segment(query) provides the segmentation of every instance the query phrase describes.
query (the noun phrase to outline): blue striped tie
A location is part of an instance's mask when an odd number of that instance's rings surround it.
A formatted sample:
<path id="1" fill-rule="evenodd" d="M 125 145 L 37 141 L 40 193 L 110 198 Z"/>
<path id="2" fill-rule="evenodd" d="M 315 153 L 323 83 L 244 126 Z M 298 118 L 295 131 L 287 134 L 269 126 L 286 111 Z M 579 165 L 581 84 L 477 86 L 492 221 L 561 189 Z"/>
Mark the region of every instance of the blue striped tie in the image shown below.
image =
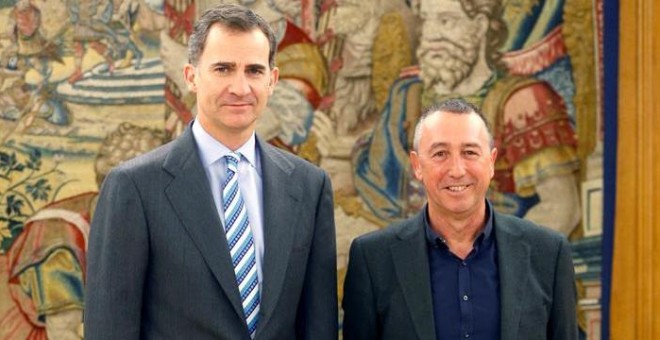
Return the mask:
<path id="1" fill-rule="evenodd" d="M 225 231 L 242 303 L 245 318 L 251 338 L 254 338 L 258 320 L 258 315 L 260 308 L 260 297 L 256 264 L 256 255 L 254 241 L 245 205 L 239 189 L 237 171 L 240 154 L 232 152 L 224 156 L 227 163 L 227 178 L 224 184 L 222 195 L 225 221 Z"/>

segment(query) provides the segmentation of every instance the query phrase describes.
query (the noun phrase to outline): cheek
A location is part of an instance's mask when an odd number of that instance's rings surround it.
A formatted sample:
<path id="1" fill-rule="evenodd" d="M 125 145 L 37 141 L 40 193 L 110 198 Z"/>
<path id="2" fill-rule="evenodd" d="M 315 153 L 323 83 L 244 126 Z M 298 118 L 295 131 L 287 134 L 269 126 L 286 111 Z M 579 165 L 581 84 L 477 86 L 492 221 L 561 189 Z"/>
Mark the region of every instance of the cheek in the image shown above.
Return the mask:
<path id="1" fill-rule="evenodd" d="M 431 167 L 433 168 L 428 168 L 422 173 L 422 177 L 423 177 L 426 184 L 430 186 L 434 186 L 434 184 L 438 184 L 436 183 L 442 182 L 444 176 L 443 175 L 444 171 L 438 167 Z"/>

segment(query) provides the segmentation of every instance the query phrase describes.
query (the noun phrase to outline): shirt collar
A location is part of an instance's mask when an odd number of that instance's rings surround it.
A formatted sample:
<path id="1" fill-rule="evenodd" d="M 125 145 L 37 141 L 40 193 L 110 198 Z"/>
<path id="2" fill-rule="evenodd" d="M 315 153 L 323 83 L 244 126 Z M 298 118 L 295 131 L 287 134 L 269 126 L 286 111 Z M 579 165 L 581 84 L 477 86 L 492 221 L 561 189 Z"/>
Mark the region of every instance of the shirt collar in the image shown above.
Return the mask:
<path id="1" fill-rule="evenodd" d="M 195 120 L 192 125 L 192 132 L 200 152 L 200 156 L 203 164 L 207 167 L 214 163 L 232 151 L 213 137 Z M 234 152 L 241 153 L 243 159 L 248 161 L 251 166 L 257 169 L 260 169 L 257 165 L 256 144 L 256 139 L 254 131 L 250 138 L 240 147 Z"/>
<path id="2" fill-rule="evenodd" d="M 475 249 L 478 249 L 480 245 L 486 245 L 487 243 L 492 241 L 493 219 L 493 209 L 491 204 L 486 198 L 486 213 L 487 219 L 483 230 L 477 238 L 476 238 L 474 243 Z M 440 244 L 446 244 L 446 240 L 442 236 L 437 234 L 431 227 L 429 222 L 428 211 L 428 202 L 424 208 L 423 216 L 426 239 L 428 244 L 433 247 L 436 247 Z"/>

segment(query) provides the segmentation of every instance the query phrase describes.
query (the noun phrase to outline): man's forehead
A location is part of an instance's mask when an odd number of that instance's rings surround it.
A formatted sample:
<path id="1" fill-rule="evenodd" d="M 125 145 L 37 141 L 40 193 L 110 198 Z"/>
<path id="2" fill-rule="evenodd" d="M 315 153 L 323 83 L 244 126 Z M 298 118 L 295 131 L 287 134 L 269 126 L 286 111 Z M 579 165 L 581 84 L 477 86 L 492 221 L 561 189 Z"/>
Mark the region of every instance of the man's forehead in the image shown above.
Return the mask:
<path id="1" fill-rule="evenodd" d="M 422 0 L 420 6 L 420 11 L 423 16 L 429 13 L 439 13 L 451 11 L 463 11 L 460 2 L 457 0 Z"/>
<path id="2" fill-rule="evenodd" d="M 235 29 L 219 24 L 214 24 L 205 43 L 203 55 L 215 60 L 208 60 L 212 63 L 217 63 L 256 64 L 268 64 L 270 47 L 268 39 L 264 33 L 257 28 L 246 31 Z"/>
<path id="3" fill-rule="evenodd" d="M 424 132 L 421 138 L 426 139 L 431 143 L 444 142 L 450 142 L 447 140 L 443 140 L 443 134 L 451 133 L 455 136 L 456 132 L 460 132 L 466 139 L 459 141 L 451 141 L 459 143 L 480 143 L 482 138 L 488 139 L 488 133 L 487 126 L 477 114 L 473 112 L 469 113 L 456 113 L 441 111 L 436 111 L 426 118 L 424 126 Z M 471 136 L 476 137 L 475 139 L 467 139 Z"/>
<path id="4" fill-rule="evenodd" d="M 213 31 L 213 33 L 221 35 L 242 36 L 247 36 L 254 35 L 255 39 L 268 41 L 268 37 L 259 27 L 255 26 L 248 29 L 244 29 L 237 27 L 233 27 L 227 23 L 217 22 L 211 25 L 210 31 L 210 35 Z"/>

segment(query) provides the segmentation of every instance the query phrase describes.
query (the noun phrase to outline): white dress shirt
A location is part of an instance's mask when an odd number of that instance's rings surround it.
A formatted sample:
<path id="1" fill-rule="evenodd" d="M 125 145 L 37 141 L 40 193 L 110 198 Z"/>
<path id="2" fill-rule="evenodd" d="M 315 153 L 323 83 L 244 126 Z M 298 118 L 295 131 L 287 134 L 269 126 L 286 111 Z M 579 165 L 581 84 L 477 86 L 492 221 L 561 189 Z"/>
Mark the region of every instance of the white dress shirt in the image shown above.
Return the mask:
<path id="1" fill-rule="evenodd" d="M 240 191 L 246 206 L 251 230 L 253 235 L 256 255 L 256 264 L 260 290 L 263 282 L 262 268 L 264 249 L 263 212 L 263 204 L 261 167 L 259 153 L 257 152 L 255 134 L 253 133 L 249 140 L 234 152 L 242 154 L 238 166 L 238 181 Z M 227 177 L 227 166 L 224 158 L 231 150 L 207 133 L 198 121 L 194 121 L 192 127 L 193 134 L 207 178 L 210 184 L 211 190 L 218 215 L 224 226 L 224 214 L 222 194 L 223 184 Z"/>

